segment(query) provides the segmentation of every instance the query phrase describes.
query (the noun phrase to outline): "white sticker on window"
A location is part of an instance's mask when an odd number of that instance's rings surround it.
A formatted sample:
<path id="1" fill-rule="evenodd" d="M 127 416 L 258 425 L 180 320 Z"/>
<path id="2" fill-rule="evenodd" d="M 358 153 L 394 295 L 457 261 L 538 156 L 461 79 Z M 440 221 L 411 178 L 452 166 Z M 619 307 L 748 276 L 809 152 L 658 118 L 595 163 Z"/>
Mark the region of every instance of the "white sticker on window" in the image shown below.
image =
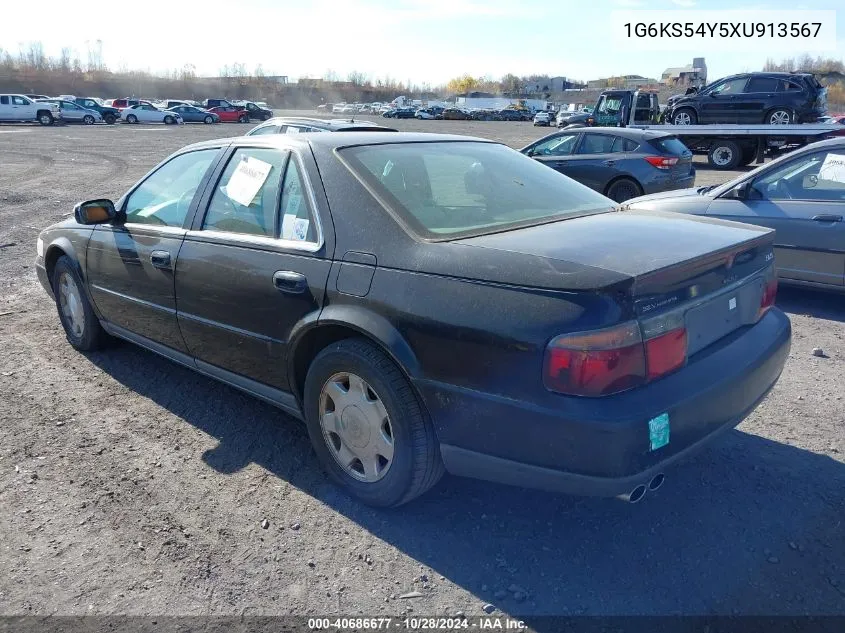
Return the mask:
<path id="1" fill-rule="evenodd" d="M 831 181 L 845 183 L 845 155 L 839 154 L 829 153 L 821 167 L 818 176 L 819 180 Z"/>
<path id="2" fill-rule="evenodd" d="M 309 226 L 309 219 L 298 218 L 293 214 L 286 214 L 283 216 L 282 231 L 282 239 L 301 241 L 306 240 Z"/>
<path id="3" fill-rule="evenodd" d="M 265 182 L 272 168 L 272 164 L 250 157 L 243 157 L 226 186 L 224 193 L 231 199 L 244 206 L 249 206 Z"/>

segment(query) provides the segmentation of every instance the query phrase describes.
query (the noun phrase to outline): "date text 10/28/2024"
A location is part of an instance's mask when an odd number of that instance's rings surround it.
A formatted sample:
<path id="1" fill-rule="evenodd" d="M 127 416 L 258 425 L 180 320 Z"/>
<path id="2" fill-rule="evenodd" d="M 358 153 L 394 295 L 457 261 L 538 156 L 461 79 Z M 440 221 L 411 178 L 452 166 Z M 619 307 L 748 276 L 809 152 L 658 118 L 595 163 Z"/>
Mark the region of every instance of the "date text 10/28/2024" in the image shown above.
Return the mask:
<path id="1" fill-rule="evenodd" d="M 474 618 L 456 617 L 452 618 L 436 617 L 404 617 L 400 618 L 380 617 L 355 617 L 309 618 L 307 624 L 309 630 L 337 631 L 388 630 L 392 629 L 445 631 L 450 630 L 499 630 L 526 631 L 527 627 L 522 620 L 505 617 L 488 617 L 482 616 Z"/>

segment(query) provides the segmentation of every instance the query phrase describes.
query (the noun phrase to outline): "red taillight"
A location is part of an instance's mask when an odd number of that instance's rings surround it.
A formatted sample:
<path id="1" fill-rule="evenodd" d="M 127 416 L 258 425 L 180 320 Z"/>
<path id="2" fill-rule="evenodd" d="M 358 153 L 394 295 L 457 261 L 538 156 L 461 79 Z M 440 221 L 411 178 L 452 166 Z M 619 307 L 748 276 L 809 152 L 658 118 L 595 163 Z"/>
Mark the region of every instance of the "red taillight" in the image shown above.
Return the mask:
<path id="1" fill-rule="evenodd" d="M 681 327 L 649 340 L 645 342 L 648 371 L 647 379 L 652 380 L 682 367 L 686 363 L 687 347 L 687 333 L 685 328 Z"/>
<path id="2" fill-rule="evenodd" d="M 758 319 L 762 317 L 768 310 L 774 306 L 776 298 L 778 285 L 777 278 L 775 277 L 767 281 L 764 289 L 758 314 Z"/>
<path id="3" fill-rule="evenodd" d="M 679 158 L 675 157 L 649 156 L 644 158 L 648 162 L 653 166 L 659 169 L 669 169 L 678 163 Z"/>
<path id="4" fill-rule="evenodd" d="M 572 395 L 595 397 L 613 394 L 633 388 L 682 367 L 686 361 L 687 337 L 685 327 L 676 328 L 662 334 L 643 340 L 639 323 L 633 320 L 620 326 L 599 331 L 559 336 L 552 340 L 546 351 L 544 366 L 544 384 L 549 390 Z"/>

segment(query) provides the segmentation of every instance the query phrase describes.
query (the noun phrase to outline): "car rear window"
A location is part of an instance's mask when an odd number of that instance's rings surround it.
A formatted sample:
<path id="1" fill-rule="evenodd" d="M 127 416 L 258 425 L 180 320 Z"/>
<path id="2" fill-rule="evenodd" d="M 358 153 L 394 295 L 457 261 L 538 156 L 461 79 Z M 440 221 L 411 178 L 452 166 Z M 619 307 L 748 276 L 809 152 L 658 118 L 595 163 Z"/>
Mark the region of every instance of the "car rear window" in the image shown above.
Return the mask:
<path id="1" fill-rule="evenodd" d="M 342 158 L 407 229 L 427 239 L 452 239 L 565 219 L 569 217 L 607 211 L 613 207 L 612 201 L 546 166 L 502 145 L 478 142 L 424 142 L 349 147 L 338 151 Z"/>
<path id="2" fill-rule="evenodd" d="M 689 154 L 690 152 L 686 145 L 676 137 L 660 137 L 662 138 L 652 139 L 648 142 L 660 151 L 678 156 Z"/>

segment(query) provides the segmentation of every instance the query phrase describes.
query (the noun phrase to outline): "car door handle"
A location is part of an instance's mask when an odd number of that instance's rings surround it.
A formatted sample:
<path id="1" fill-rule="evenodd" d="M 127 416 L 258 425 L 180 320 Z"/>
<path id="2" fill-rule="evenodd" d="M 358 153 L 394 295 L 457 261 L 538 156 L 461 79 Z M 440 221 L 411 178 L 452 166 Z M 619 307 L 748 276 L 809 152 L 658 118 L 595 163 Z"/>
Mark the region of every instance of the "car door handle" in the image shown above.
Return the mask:
<path id="1" fill-rule="evenodd" d="M 812 221 L 823 222 L 841 222 L 844 217 L 840 215 L 828 214 L 821 214 L 812 217 Z"/>
<path id="2" fill-rule="evenodd" d="M 151 262 L 154 267 L 165 269 L 170 269 L 171 265 L 171 257 L 169 252 L 161 250 L 155 250 L 151 252 L 150 259 Z"/>
<path id="3" fill-rule="evenodd" d="M 306 277 L 299 273 L 292 271 L 277 271 L 273 276 L 273 284 L 279 291 L 291 294 L 299 294 L 304 293 L 308 286 Z"/>
<path id="4" fill-rule="evenodd" d="M 604 163 L 603 164 L 607 166 L 611 166 L 615 165 L 616 160 L 606 160 L 602 162 Z"/>

